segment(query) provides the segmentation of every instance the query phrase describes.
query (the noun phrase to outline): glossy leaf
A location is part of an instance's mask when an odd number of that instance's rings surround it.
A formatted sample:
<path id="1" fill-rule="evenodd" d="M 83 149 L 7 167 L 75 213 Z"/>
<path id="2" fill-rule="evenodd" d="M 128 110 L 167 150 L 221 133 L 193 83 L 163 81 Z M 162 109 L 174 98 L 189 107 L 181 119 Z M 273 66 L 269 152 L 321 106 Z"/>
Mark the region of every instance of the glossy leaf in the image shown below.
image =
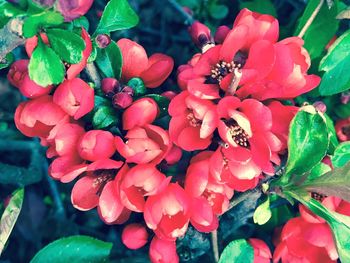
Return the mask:
<path id="1" fill-rule="evenodd" d="M 78 235 L 65 238 L 62 238 L 51 243 L 39 251 L 34 257 L 31 261 L 31 263 L 47 263 L 49 258 L 51 262 L 59 263 L 72 262 L 108 262 L 108 258 L 112 247 L 112 243 L 108 243 L 88 236 Z"/>
<path id="2" fill-rule="evenodd" d="M 321 56 L 323 52 L 325 47 L 335 34 L 339 26 L 339 22 L 335 18 L 338 13 L 339 6 L 339 2 L 340 1 L 336 0 L 330 9 L 326 4 L 324 4 L 314 20 L 307 30 L 303 37 L 305 44 L 304 46 L 308 51 L 312 59 L 316 58 Z M 314 11 L 320 2 L 319 0 L 309 0 L 304 12 L 297 25 L 294 35 L 298 35 Z"/>
<path id="3" fill-rule="evenodd" d="M 24 197 L 24 189 L 22 188 L 17 190 L 13 193 L 5 210 L 1 217 L 0 222 L 0 255 L 1 255 L 5 247 L 7 241 L 14 227 L 21 210 Z"/>
<path id="4" fill-rule="evenodd" d="M 61 59 L 71 64 L 75 64 L 79 63 L 82 59 L 82 52 L 85 48 L 85 44 L 82 38 L 71 31 L 59 29 L 51 29 L 47 30 L 47 34 L 50 44 L 51 48 L 59 55 Z"/>
<path id="5" fill-rule="evenodd" d="M 103 49 L 97 48 L 97 56 L 95 61 L 98 67 L 106 78 L 108 77 L 113 78 L 120 79 L 121 75 L 122 63 L 122 56 L 121 52 L 119 48 L 113 40 L 107 47 Z"/>
<path id="6" fill-rule="evenodd" d="M 336 133 L 333 120 L 326 114 L 324 114 L 324 116 L 326 120 L 327 128 L 329 136 L 329 146 L 328 153 L 332 154 L 337 146 L 338 145 L 339 145 L 338 139 Z"/>
<path id="7" fill-rule="evenodd" d="M 332 163 L 334 167 L 341 167 L 343 166 L 350 161 L 350 142 L 348 141 L 349 142 L 344 142 L 338 145 L 339 146 L 335 149 L 334 154 L 331 158 Z"/>
<path id="8" fill-rule="evenodd" d="M 254 213 L 253 219 L 255 223 L 259 225 L 263 225 L 268 222 L 272 215 L 270 207 L 270 199 L 268 195 L 267 198 L 267 199 L 257 207 Z"/>
<path id="9" fill-rule="evenodd" d="M 44 44 L 39 40 L 37 46 L 32 54 L 28 67 L 29 71 L 29 75 L 31 79 L 41 86 L 46 87 L 52 84 L 58 84 L 62 82 L 64 78 L 65 73 L 65 69 L 63 64 L 57 54 L 49 47 Z"/>
<path id="10" fill-rule="evenodd" d="M 127 29 L 135 26 L 138 24 L 139 20 L 138 16 L 130 6 L 127 0 L 111 0 L 107 5 L 104 10 L 100 21 L 97 27 L 95 34 L 106 33 L 112 32 L 118 30 Z"/>
<path id="11" fill-rule="evenodd" d="M 240 240 L 235 240 L 231 242 L 226 246 L 221 255 L 219 261 L 219 263 L 233 263 L 231 262 L 240 263 L 253 263 L 254 261 L 254 251 L 252 246 L 244 239 L 238 239 Z"/>
<path id="12" fill-rule="evenodd" d="M 326 121 L 323 115 L 317 112 L 313 106 L 306 106 L 301 108 L 292 121 L 290 127 L 288 145 L 288 150 L 289 150 L 287 163 L 284 178 L 283 177 L 284 182 L 288 182 L 290 177 L 293 175 L 301 175 L 310 170 L 323 159 L 328 148 L 329 140 Z"/>
<path id="13" fill-rule="evenodd" d="M 98 108 L 97 109 L 93 116 L 92 123 L 95 129 L 103 129 L 108 127 L 112 125 L 114 125 L 118 123 L 118 118 L 115 111 L 112 107 L 108 106 L 102 106 Z"/>
<path id="14" fill-rule="evenodd" d="M 43 27 L 56 26 L 61 24 L 64 22 L 64 18 L 60 13 L 52 11 L 46 11 L 41 13 L 32 15 L 25 20 L 23 27 L 23 35 L 27 38 L 28 38 L 32 37 L 37 34 L 40 28 Z"/>

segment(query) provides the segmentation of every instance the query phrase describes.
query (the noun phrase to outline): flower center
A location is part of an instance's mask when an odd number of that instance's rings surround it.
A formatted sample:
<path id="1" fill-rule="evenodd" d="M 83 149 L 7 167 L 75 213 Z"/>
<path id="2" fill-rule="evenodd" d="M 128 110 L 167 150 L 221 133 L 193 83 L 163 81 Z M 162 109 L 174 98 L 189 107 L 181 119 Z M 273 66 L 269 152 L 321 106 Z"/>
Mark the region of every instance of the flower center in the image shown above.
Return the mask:
<path id="1" fill-rule="evenodd" d="M 117 172 L 117 169 L 103 169 L 101 170 L 97 170 L 93 172 L 94 176 L 96 176 L 96 177 L 93 182 L 93 186 L 94 188 L 98 188 L 97 193 L 97 195 L 100 195 L 105 185 L 114 178 Z"/>
<path id="2" fill-rule="evenodd" d="M 224 77 L 230 73 L 234 72 L 233 71 L 236 66 L 237 65 L 233 62 L 228 63 L 224 61 L 221 61 L 216 64 L 216 65 L 212 67 L 211 71 L 211 75 L 207 76 L 207 82 L 210 84 L 219 84 Z M 238 64 L 237 67 L 239 66 Z"/>
<path id="3" fill-rule="evenodd" d="M 248 138 L 249 140 L 249 136 L 245 130 L 233 119 L 228 119 L 230 120 L 224 120 L 224 122 L 229 129 L 229 132 L 234 142 L 238 145 L 242 147 L 247 148 L 250 146 L 249 143 Z"/>
<path id="4" fill-rule="evenodd" d="M 315 192 L 312 192 L 311 195 L 312 198 L 320 202 L 321 202 L 328 196 L 320 194 L 319 194 Z"/>
<path id="5" fill-rule="evenodd" d="M 203 122 L 195 117 L 193 112 L 191 110 L 190 112 L 187 116 L 187 121 L 188 119 L 189 123 L 192 127 L 196 127 L 201 126 L 202 123 Z"/>

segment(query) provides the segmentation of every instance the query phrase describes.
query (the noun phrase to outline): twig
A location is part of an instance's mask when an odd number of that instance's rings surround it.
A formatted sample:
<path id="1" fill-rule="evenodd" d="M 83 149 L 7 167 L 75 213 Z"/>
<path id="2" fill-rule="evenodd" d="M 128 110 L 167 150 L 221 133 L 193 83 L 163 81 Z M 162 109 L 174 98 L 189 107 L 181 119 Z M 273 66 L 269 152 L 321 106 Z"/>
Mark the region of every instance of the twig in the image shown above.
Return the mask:
<path id="1" fill-rule="evenodd" d="M 14 18 L 9 21 L 1 30 L 0 28 L 0 61 L 4 60 L 6 55 L 12 51 L 12 50 L 21 45 L 25 43 L 25 40 L 22 36 L 23 19 L 19 18 Z"/>
<path id="2" fill-rule="evenodd" d="M 185 24 L 190 25 L 194 23 L 194 19 L 191 15 L 186 12 L 185 11 L 182 6 L 178 4 L 176 0 L 168 0 L 168 3 L 178 12 L 185 18 Z"/>
<path id="3" fill-rule="evenodd" d="M 213 253 L 215 261 L 216 262 L 220 261 L 219 260 L 219 254 L 218 243 L 218 239 L 217 230 L 215 230 L 211 232 L 211 238 Z"/>
<path id="4" fill-rule="evenodd" d="M 298 37 L 302 38 L 318 14 L 321 9 L 323 4 L 324 4 L 324 0 L 320 0 L 319 4 L 318 5 L 313 12 L 307 21 L 302 29 L 298 35 Z"/>
<path id="5" fill-rule="evenodd" d="M 244 192 L 235 198 L 233 198 L 230 202 L 229 207 L 227 211 L 231 209 L 250 197 L 250 196 L 255 194 L 259 192 L 261 192 L 260 186 L 259 184 L 256 188 L 249 190 L 245 192 Z"/>
<path id="6" fill-rule="evenodd" d="M 87 74 L 91 81 L 93 81 L 97 88 L 101 87 L 101 79 L 97 70 L 96 65 L 95 67 L 94 63 L 88 63 L 85 69 L 86 74 Z"/>

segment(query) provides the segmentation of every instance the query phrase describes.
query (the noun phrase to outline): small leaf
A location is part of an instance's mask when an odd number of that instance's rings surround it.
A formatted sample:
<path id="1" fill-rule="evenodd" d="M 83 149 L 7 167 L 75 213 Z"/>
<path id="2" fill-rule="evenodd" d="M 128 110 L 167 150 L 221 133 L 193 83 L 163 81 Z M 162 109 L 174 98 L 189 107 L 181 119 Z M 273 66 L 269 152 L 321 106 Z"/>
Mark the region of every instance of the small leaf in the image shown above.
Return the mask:
<path id="1" fill-rule="evenodd" d="M 267 199 L 257 207 L 254 213 L 253 219 L 255 223 L 259 225 L 263 225 L 268 222 L 272 215 L 270 207 L 270 199 L 268 195 L 267 198 Z"/>
<path id="2" fill-rule="evenodd" d="M 108 243 L 88 236 L 78 235 L 65 238 L 62 238 L 53 242 L 46 246 L 38 252 L 30 262 L 33 263 L 45 263 L 49 261 L 57 263 L 74 262 L 108 262 L 108 258 L 112 247 L 112 243 Z"/>
<path id="3" fill-rule="evenodd" d="M 64 66 L 57 54 L 50 48 L 44 44 L 42 42 L 39 37 L 38 45 L 32 54 L 28 67 L 29 71 L 29 75 L 32 80 L 41 86 L 46 87 L 52 84 L 58 84 L 62 82 L 64 78 L 65 72 Z"/>
<path id="4" fill-rule="evenodd" d="M 109 33 L 118 30 L 127 29 L 135 26 L 138 24 L 139 20 L 138 16 L 130 6 L 127 0 L 111 0 L 107 5 L 104 10 L 100 21 L 97 27 L 96 31 L 94 35 L 105 33 Z"/>
<path id="5" fill-rule="evenodd" d="M 161 118 L 168 115 L 168 107 L 170 102 L 169 99 L 164 96 L 163 96 L 156 94 L 149 94 L 144 97 L 148 97 L 154 99 L 158 105 L 160 112 L 158 118 Z"/>
<path id="6" fill-rule="evenodd" d="M 251 1 L 242 1 L 240 4 L 240 9 L 247 8 L 252 11 L 264 14 L 269 14 L 275 17 L 277 17 L 276 9 L 274 5 L 271 0 L 253 0 Z"/>
<path id="7" fill-rule="evenodd" d="M 132 78 L 128 81 L 127 86 L 131 87 L 132 88 L 134 92 L 134 96 L 137 97 L 144 95 L 147 91 L 147 88 L 146 88 L 144 83 L 142 79 L 137 77 L 133 78 Z"/>
<path id="8" fill-rule="evenodd" d="M 290 126 L 288 145 L 289 151 L 285 174 L 283 176 L 283 182 L 289 182 L 289 178 L 293 175 L 301 175 L 310 170 L 323 159 L 328 148 L 329 140 L 327 129 L 327 125 L 324 116 L 317 112 L 313 106 L 304 106 L 300 110 L 293 119 Z"/>
<path id="9" fill-rule="evenodd" d="M 9 66 L 14 60 L 14 55 L 12 53 L 8 53 L 0 64 L 0 70 Z"/>
<path id="10" fill-rule="evenodd" d="M 108 106 L 100 106 L 96 111 L 93 116 L 92 123 L 95 129 L 103 129 L 108 127 L 112 125 L 116 125 L 118 122 L 118 118 L 116 114 L 116 112 L 112 107 Z"/>
<path id="11" fill-rule="evenodd" d="M 338 145 L 334 152 L 334 154 L 331 158 L 332 163 L 334 167 L 341 167 L 343 166 L 350 161 L 350 142 L 348 141 L 346 142 L 344 142 Z"/>
<path id="12" fill-rule="evenodd" d="M 57 29 L 47 29 L 47 34 L 50 44 L 51 48 L 59 55 L 61 59 L 71 64 L 75 64 L 79 63 L 82 59 L 82 53 L 85 48 L 85 44 L 82 38 L 74 33 L 67 30 Z"/>
<path id="13" fill-rule="evenodd" d="M 210 5 L 209 8 L 210 15 L 215 19 L 224 19 L 227 15 L 229 11 L 227 7 L 228 6 L 223 5 L 219 5 L 214 3 Z"/>
<path id="14" fill-rule="evenodd" d="M 316 17 L 305 33 L 303 39 L 305 42 L 304 46 L 308 51 L 310 55 L 311 59 L 313 59 L 321 56 L 325 48 L 328 43 L 336 33 L 339 26 L 339 22 L 335 18 L 339 10 L 339 0 L 335 0 L 331 8 L 330 8 L 324 3 Z M 294 35 L 298 35 L 320 2 L 320 0 L 309 0 L 304 12 L 297 25 Z"/>
<path id="15" fill-rule="evenodd" d="M 37 14 L 35 14 L 27 18 L 24 23 L 23 28 L 23 35 L 27 38 L 33 37 L 33 36 L 37 34 L 40 28 L 43 27 L 56 26 L 61 24 L 64 22 L 64 18 L 60 13 L 52 11 L 45 11 L 45 12 Z"/>
<path id="16" fill-rule="evenodd" d="M 120 79 L 121 75 L 122 63 L 122 56 L 121 52 L 119 48 L 113 40 L 107 47 L 103 49 L 97 48 L 97 56 L 95 61 L 98 67 L 102 72 L 104 76 L 104 77 L 109 78 L 107 77 L 113 78 Z"/>
<path id="17" fill-rule="evenodd" d="M 7 206 L 1 218 L 0 223 L 0 255 L 1 255 L 8 239 L 16 222 L 21 210 L 24 196 L 24 189 L 22 188 L 17 190 L 13 193 L 8 205 Z"/>
<path id="18" fill-rule="evenodd" d="M 239 239 L 231 242 L 226 246 L 221 255 L 218 263 L 253 263 L 254 261 L 254 251 L 252 246 L 244 239 Z"/>

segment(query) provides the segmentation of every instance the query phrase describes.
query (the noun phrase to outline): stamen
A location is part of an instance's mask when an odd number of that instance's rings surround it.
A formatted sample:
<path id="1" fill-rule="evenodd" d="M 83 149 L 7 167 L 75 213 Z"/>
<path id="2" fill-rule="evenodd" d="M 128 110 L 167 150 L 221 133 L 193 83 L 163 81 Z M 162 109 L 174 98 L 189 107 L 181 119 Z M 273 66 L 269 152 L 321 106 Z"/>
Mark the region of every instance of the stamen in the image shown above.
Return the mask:
<path id="1" fill-rule="evenodd" d="M 202 123 L 203 122 L 195 117 L 193 112 L 191 110 L 190 112 L 187 116 L 187 121 L 188 119 L 189 123 L 192 127 L 196 127 L 201 126 Z"/>
<path id="2" fill-rule="evenodd" d="M 230 120 L 223 119 L 224 122 L 229 129 L 229 132 L 234 142 L 238 145 L 242 147 L 246 148 L 250 147 L 249 140 L 249 136 L 243 128 L 233 119 L 228 119 Z"/>

